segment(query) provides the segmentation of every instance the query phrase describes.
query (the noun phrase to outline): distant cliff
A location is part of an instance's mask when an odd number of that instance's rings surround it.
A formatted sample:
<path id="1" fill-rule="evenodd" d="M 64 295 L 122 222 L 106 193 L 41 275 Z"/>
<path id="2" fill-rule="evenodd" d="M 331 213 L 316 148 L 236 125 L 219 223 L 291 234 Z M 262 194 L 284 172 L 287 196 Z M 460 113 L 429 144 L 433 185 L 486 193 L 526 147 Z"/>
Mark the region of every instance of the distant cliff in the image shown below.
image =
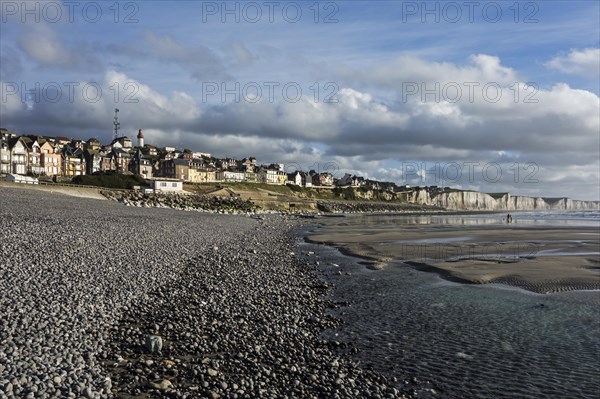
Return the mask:
<path id="1" fill-rule="evenodd" d="M 508 193 L 494 196 L 484 193 L 472 191 L 450 191 L 438 193 L 431 193 L 424 189 L 411 191 L 407 196 L 408 201 L 416 204 L 442 207 L 451 210 L 496 210 L 500 211 L 523 210 L 573 210 L 600 209 L 600 202 L 596 201 L 586 201 L 574 200 L 567 198 L 549 198 L 518 196 L 513 196 Z"/>

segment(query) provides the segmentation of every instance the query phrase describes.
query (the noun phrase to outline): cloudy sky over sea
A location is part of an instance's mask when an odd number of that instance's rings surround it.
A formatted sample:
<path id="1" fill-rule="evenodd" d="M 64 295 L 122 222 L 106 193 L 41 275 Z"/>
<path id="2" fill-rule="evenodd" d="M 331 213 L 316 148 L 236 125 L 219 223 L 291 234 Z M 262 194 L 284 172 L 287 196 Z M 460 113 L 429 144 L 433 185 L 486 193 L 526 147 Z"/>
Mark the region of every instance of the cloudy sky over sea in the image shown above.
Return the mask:
<path id="1" fill-rule="evenodd" d="M 147 143 L 191 148 L 221 157 L 257 156 L 259 162 L 283 162 L 290 168 L 329 170 L 339 177 L 347 172 L 400 184 L 449 186 L 493 192 L 600 200 L 600 3 L 595 1 L 445 2 L 368 1 L 225 2 L 189 1 L 85 2 L 16 2 L 1 0 L 0 38 L 1 126 L 17 132 L 86 138 L 95 137 L 106 143 L 111 140 L 114 109 L 120 109 L 121 134 L 132 137 L 143 128 Z"/>

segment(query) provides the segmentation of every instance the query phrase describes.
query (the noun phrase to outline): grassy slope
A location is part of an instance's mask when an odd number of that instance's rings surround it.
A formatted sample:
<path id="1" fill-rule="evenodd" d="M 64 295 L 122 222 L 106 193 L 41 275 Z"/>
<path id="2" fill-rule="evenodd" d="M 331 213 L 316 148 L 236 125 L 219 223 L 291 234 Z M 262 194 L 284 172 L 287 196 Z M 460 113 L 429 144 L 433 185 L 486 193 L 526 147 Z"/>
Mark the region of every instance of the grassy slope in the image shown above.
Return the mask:
<path id="1" fill-rule="evenodd" d="M 330 199 L 328 200 L 336 199 L 331 189 L 316 189 L 282 185 L 275 185 L 259 183 L 202 183 L 198 184 L 187 184 L 183 187 L 187 190 L 205 193 L 215 190 L 219 187 L 226 187 L 241 195 L 243 197 L 248 196 L 254 198 L 270 198 L 274 200 L 278 197 L 285 200 L 302 199 L 307 200 Z"/>

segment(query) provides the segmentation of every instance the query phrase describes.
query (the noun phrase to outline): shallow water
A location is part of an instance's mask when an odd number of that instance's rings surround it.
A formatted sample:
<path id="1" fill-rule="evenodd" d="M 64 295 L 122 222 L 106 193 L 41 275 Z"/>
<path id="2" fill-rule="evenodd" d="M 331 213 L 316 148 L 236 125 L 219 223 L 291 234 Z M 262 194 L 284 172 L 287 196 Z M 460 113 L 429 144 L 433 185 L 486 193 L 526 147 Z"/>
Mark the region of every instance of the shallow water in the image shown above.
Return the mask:
<path id="1" fill-rule="evenodd" d="M 407 243 L 420 244 L 429 244 L 448 243 L 461 242 L 468 241 L 474 238 L 469 236 L 465 236 L 463 237 L 437 238 L 428 238 L 412 240 L 397 240 L 385 241 L 387 242 L 395 244 Z"/>
<path id="2" fill-rule="evenodd" d="M 507 214 L 504 212 L 496 213 L 449 214 L 418 215 L 393 217 L 377 215 L 351 215 L 351 217 L 357 217 L 366 221 L 366 223 L 376 223 L 380 225 L 439 225 L 437 226 L 452 225 L 474 226 L 481 225 L 506 225 L 506 218 Z M 600 210 L 590 210 L 588 211 L 517 211 L 511 212 L 513 219 L 512 225 L 560 226 L 585 226 L 600 227 Z"/>
<path id="3" fill-rule="evenodd" d="M 338 330 L 326 332 L 326 337 L 340 341 L 352 341 L 361 351 L 357 356 L 364 363 L 400 379 L 411 377 L 431 381 L 440 397 L 495 398 L 600 398 L 600 292 L 594 291 L 542 295 L 498 284 L 480 285 L 467 285 L 448 282 L 433 274 L 418 271 L 400 262 L 390 264 L 384 271 L 368 270 L 358 259 L 341 255 L 336 248 L 300 242 L 301 252 L 315 251 L 315 255 L 306 256 L 308 261 L 319 261 L 324 274 L 335 284 L 332 299 L 351 303 L 334 314 L 345 321 Z"/>

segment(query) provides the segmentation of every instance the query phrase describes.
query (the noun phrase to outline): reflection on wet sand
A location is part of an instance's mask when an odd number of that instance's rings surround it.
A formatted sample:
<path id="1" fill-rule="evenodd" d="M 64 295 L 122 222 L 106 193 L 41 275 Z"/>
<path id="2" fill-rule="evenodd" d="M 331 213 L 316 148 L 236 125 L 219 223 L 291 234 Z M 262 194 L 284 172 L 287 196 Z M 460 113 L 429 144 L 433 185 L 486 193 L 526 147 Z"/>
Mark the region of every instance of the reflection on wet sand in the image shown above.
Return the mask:
<path id="1" fill-rule="evenodd" d="M 550 223 L 533 219 L 517 219 L 517 223 L 508 224 L 498 215 L 434 216 L 413 216 L 407 217 L 379 216 L 356 216 L 341 218 L 325 218 L 321 221 L 323 228 L 309 238 L 312 242 L 333 244 L 350 254 L 364 258 L 366 264 L 373 268 L 380 268 L 392 260 L 398 260 L 421 270 L 436 272 L 449 280 L 472 283 L 503 283 L 542 293 L 586 289 L 600 289 L 600 231 L 597 226 L 574 223 L 567 220 Z"/>

